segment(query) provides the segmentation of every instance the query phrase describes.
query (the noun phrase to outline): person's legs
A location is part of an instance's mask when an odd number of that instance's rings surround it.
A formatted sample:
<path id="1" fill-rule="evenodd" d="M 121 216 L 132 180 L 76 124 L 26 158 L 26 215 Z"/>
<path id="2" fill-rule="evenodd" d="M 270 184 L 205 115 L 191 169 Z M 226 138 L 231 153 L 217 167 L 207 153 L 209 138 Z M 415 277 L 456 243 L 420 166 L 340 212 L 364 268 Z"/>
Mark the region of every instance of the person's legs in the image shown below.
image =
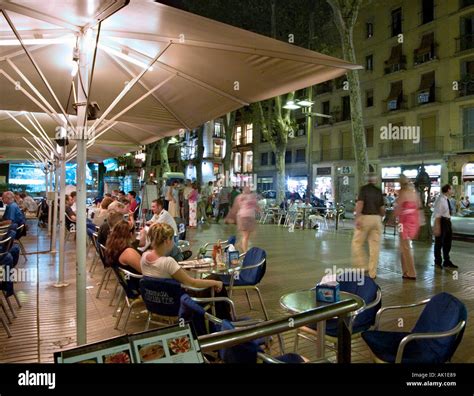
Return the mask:
<path id="1" fill-rule="evenodd" d="M 449 220 L 445 220 L 442 225 L 443 241 L 443 257 L 444 265 L 448 265 L 452 263 L 450 259 L 450 252 L 452 244 L 452 230 L 451 223 Z"/>
<path id="2" fill-rule="evenodd" d="M 351 245 L 353 266 L 358 267 L 363 269 L 367 269 L 368 260 L 366 254 L 364 245 L 367 238 L 367 234 L 368 230 L 364 220 L 365 216 L 363 215 L 360 217 L 361 227 L 355 229 L 354 234 Z"/>
<path id="3" fill-rule="evenodd" d="M 369 252 L 369 264 L 368 262 L 369 275 L 371 278 L 375 278 L 377 273 L 377 269 L 379 257 L 380 247 L 380 243 L 382 232 L 382 225 L 380 216 L 375 215 L 371 215 L 368 220 L 369 226 L 368 236 Z"/>
<path id="4" fill-rule="evenodd" d="M 437 237 L 435 237 L 434 254 L 435 265 L 441 267 L 442 265 L 442 260 L 441 251 L 443 244 L 443 235 L 441 232 L 441 235 Z"/>
<path id="5" fill-rule="evenodd" d="M 11 269 L 14 267 L 13 263 L 13 259 L 10 253 L 7 253 L 0 258 L 0 262 L 1 272 L 2 278 L 9 278 Z M 13 286 L 13 282 L 5 280 L 5 281 L 0 282 L 1 291 L 2 290 L 6 292 L 6 296 L 8 297 L 12 295 L 14 291 Z"/>
<path id="6" fill-rule="evenodd" d="M 410 246 L 410 240 L 401 238 L 400 241 L 400 247 L 402 267 L 402 271 L 404 276 L 412 277 L 416 277 L 416 272 L 414 266 L 414 262 L 413 257 Z"/>
<path id="7" fill-rule="evenodd" d="M 12 263 L 12 267 L 15 267 L 17 264 L 19 259 L 20 253 L 20 247 L 16 244 L 14 244 L 9 251 L 10 255 L 11 255 L 13 260 Z"/>
<path id="8" fill-rule="evenodd" d="M 242 240 L 241 244 L 242 246 L 243 252 L 246 252 L 248 249 L 249 240 L 250 232 L 248 231 L 242 231 Z"/>

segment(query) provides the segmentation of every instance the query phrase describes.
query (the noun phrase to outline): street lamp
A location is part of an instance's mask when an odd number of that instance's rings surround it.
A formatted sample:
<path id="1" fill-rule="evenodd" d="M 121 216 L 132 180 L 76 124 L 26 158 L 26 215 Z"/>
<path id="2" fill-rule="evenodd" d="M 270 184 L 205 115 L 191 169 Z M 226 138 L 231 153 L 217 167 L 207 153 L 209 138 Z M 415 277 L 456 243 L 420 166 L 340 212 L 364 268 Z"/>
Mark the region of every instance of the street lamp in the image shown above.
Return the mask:
<path id="1" fill-rule="evenodd" d="M 313 121 L 312 117 L 314 116 L 326 118 L 331 118 L 331 116 L 326 114 L 316 113 L 312 112 L 312 106 L 315 104 L 312 100 L 312 89 L 310 89 L 308 98 L 301 100 L 295 100 L 289 101 L 282 107 L 286 109 L 295 110 L 301 108 L 303 113 L 306 118 L 306 128 L 307 144 L 306 151 L 307 173 L 307 182 L 306 197 L 309 197 L 311 203 L 312 185 L 312 137 Z"/>

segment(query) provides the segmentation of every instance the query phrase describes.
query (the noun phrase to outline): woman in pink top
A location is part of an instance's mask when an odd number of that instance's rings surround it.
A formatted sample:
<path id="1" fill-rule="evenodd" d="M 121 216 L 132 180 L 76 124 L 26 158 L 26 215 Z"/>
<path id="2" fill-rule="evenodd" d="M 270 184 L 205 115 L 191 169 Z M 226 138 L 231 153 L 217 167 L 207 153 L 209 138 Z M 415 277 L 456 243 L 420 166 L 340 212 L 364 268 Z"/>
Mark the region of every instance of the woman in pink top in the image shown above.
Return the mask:
<path id="1" fill-rule="evenodd" d="M 194 229 L 197 225 L 197 203 L 199 194 L 198 190 L 197 183 L 192 183 L 191 188 L 192 186 L 192 190 L 190 193 L 188 197 L 189 207 L 189 227 Z"/>
<path id="2" fill-rule="evenodd" d="M 402 277 L 406 279 L 416 280 L 416 274 L 413 255 L 410 246 L 410 241 L 417 237 L 420 226 L 420 221 L 419 210 L 421 206 L 420 198 L 408 178 L 402 175 L 399 182 L 401 187 L 398 196 L 394 213 L 399 218 L 400 242 L 400 249 L 402 269 L 403 273 Z"/>
<path id="3" fill-rule="evenodd" d="M 242 235 L 241 245 L 243 252 L 246 252 L 248 249 L 250 234 L 254 231 L 256 223 L 255 219 L 257 208 L 257 199 L 255 194 L 251 192 L 249 186 L 245 186 L 242 193 L 235 199 L 235 203 L 233 203 L 237 205 L 237 216 L 236 214 L 237 224 L 238 228 Z"/>

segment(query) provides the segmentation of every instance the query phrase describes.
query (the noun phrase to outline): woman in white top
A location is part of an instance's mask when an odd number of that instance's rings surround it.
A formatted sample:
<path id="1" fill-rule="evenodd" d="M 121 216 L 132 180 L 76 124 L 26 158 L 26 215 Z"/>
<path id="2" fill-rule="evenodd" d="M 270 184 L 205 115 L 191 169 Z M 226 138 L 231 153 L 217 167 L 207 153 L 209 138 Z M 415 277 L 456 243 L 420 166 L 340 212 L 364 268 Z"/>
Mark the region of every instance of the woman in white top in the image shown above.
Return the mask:
<path id="1" fill-rule="evenodd" d="M 195 279 L 189 276 L 172 257 L 167 256 L 174 246 L 174 231 L 168 224 L 156 223 L 149 228 L 148 235 L 152 249 L 142 254 L 141 265 L 142 274 L 146 276 L 158 278 L 172 278 L 185 285 L 197 288 L 206 288 L 213 287 L 218 294 L 223 288 L 223 284 L 221 281 L 208 279 Z"/>

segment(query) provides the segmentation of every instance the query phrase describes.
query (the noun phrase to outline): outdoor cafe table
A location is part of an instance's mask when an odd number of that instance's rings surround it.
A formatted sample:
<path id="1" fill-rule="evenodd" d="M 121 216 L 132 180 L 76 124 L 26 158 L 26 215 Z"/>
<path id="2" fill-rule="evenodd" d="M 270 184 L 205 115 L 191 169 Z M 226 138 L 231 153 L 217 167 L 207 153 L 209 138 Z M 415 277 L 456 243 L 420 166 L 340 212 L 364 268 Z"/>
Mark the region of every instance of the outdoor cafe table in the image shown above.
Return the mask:
<path id="1" fill-rule="evenodd" d="M 313 288 L 289 293 L 284 295 L 280 299 L 280 305 L 286 310 L 292 313 L 299 313 L 308 311 L 315 308 L 334 304 L 332 303 L 321 302 L 316 300 L 316 290 Z M 318 359 L 323 359 L 325 356 L 325 345 L 326 321 L 319 321 L 317 324 L 317 330 L 318 336 L 316 342 L 316 353 Z M 360 297 L 351 293 L 340 291 L 340 301 L 349 300 L 351 299 L 356 300 L 360 308 L 357 310 L 350 313 L 349 316 L 352 316 L 360 312 L 365 306 L 364 300 Z"/>

